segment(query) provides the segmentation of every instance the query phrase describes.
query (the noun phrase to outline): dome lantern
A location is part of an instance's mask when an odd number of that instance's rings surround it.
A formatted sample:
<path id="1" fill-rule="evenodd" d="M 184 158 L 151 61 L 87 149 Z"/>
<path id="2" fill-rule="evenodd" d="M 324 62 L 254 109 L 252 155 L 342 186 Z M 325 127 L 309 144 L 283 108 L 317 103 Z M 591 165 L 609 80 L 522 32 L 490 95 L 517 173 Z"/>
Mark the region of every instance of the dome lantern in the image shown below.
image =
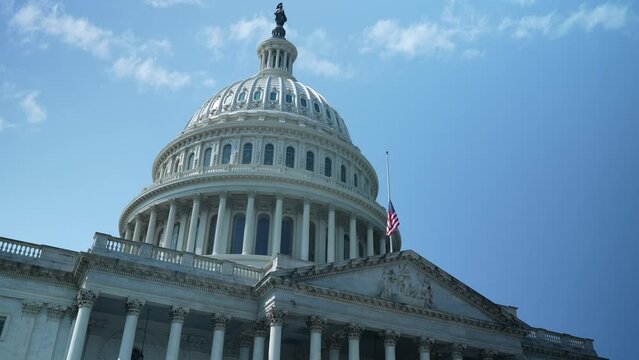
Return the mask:
<path id="1" fill-rule="evenodd" d="M 285 38 L 286 32 L 283 26 L 287 20 L 282 3 L 279 3 L 276 9 L 275 16 L 276 27 L 272 31 L 272 37 L 266 40 L 259 45 L 257 49 L 257 53 L 260 65 L 260 74 L 276 73 L 282 75 L 292 77 L 293 64 L 297 56 L 297 52 L 296 47 Z"/>

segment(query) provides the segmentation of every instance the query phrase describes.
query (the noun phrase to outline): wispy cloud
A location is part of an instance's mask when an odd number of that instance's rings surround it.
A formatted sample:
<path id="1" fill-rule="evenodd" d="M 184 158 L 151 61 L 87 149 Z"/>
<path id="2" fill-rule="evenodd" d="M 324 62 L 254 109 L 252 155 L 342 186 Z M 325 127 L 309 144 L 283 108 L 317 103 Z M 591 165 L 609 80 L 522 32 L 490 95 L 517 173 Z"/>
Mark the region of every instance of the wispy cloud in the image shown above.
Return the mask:
<path id="1" fill-rule="evenodd" d="M 24 97 L 20 103 L 21 108 L 22 108 L 26 115 L 26 121 L 33 124 L 41 123 L 46 120 L 47 116 L 47 112 L 42 105 L 38 103 L 37 98 L 39 94 L 37 91 L 31 91 Z"/>
<path id="2" fill-rule="evenodd" d="M 26 90 L 18 88 L 16 84 L 4 80 L 0 85 L 0 101 L 6 102 L 20 109 L 25 115 L 24 121 L 30 124 L 39 124 L 43 122 L 47 119 L 47 112 L 45 108 L 38 99 L 39 91 L 33 90 Z M 3 126 L 5 129 L 19 126 L 16 124 L 3 120 Z"/>
<path id="3" fill-rule="evenodd" d="M 217 26 L 207 26 L 202 31 L 202 35 L 205 45 L 208 49 L 212 50 L 215 55 L 219 55 L 222 48 L 224 44 L 224 33 L 221 27 Z"/>
<path id="4" fill-rule="evenodd" d="M 166 8 L 171 7 L 177 5 L 201 5 L 203 1 L 197 0 L 147 0 L 144 2 L 151 6 L 157 8 Z"/>
<path id="5" fill-rule="evenodd" d="M 0 133 L 7 129 L 15 128 L 19 126 L 18 125 L 14 123 L 12 123 L 6 120 L 2 117 L 0 115 Z"/>
<path id="6" fill-rule="evenodd" d="M 174 90 L 182 87 L 188 84 L 190 80 L 190 75 L 183 73 L 174 71 L 170 71 L 157 64 L 154 58 L 148 58 L 144 59 L 134 56 L 129 57 L 124 57 L 117 60 L 112 67 L 113 74 L 120 78 L 132 78 L 140 84 L 150 85 L 154 87 L 167 87 Z"/>
<path id="7" fill-rule="evenodd" d="M 485 55 L 485 50 L 471 49 L 467 49 L 462 52 L 461 58 L 467 60 L 472 60 L 484 57 Z"/>
<path id="8" fill-rule="evenodd" d="M 257 16 L 252 19 L 246 20 L 248 19 L 243 18 L 230 26 L 230 37 L 235 40 L 247 40 L 257 38 L 263 38 L 270 33 L 272 24 L 265 16 Z"/>
<path id="9" fill-rule="evenodd" d="M 345 70 L 342 65 L 332 61 L 318 57 L 316 54 L 304 47 L 299 49 L 298 54 L 298 58 L 296 62 L 298 69 L 315 75 L 332 78 L 349 78 L 352 76 L 351 72 Z"/>
<path id="10" fill-rule="evenodd" d="M 536 3 L 536 0 L 504 0 L 504 1 L 521 6 L 522 7 L 530 6 Z"/>

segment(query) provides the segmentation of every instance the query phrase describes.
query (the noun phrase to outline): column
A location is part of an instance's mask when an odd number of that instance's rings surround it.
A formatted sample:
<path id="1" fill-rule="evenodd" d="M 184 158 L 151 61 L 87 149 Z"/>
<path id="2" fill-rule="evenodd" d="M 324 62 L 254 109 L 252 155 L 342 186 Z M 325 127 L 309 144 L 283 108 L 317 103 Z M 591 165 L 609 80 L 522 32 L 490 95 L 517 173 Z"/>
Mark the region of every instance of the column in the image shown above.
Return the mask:
<path id="1" fill-rule="evenodd" d="M 350 242 L 349 255 L 349 259 L 353 259 L 358 257 L 358 241 L 356 227 L 357 224 L 355 215 L 351 213 L 350 220 L 350 225 L 349 234 Z"/>
<path id="2" fill-rule="evenodd" d="M 157 218 L 157 211 L 154 205 L 151 209 L 147 231 L 145 242 L 145 243 L 149 244 L 153 244 L 154 240 L 154 236 L 156 228 Z"/>
<path id="3" fill-rule="evenodd" d="M 480 352 L 480 356 L 482 360 L 494 360 L 496 357 L 496 352 L 492 350 L 488 349 L 484 349 Z"/>
<path id="4" fill-rule="evenodd" d="M 171 322 L 170 325 L 170 333 L 166 353 L 166 360 L 176 360 L 178 359 L 182 328 L 184 320 L 190 309 L 187 308 L 172 306 L 170 310 L 169 317 Z"/>
<path id="5" fill-rule="evenodd" d="M 331 205 L 329 205 L 328 218 L 328 224 L 327 247 L 327 263 L 335 262 L 335 208 Z"/>
<path id="6" fill-rule="evenodd" d="M 125 228 L 125 239 L 130 241 L 131 240 L 133 235 L 130 228 L 128 224 L 127 224 Z"/>
<path id="7" fill-rule="evenodd" d="M 61 320 L 66 312 L 66 308 L 61 306 L 57 306 L 49 304 L 47 307 L 47 320 L 43 331 L 38 353 L 37 358 L 39 360 L 52 360 L 54 349 L 56 342 Z"/>
<path id="8" fill-rule="evenodd" d="M 246 333 L 245 333 L 240 336 L 239 356 L 239 360 L 249 360 L 250 354 L 250 346 L 253 339 L 251 335 Z"/>
<path id="9" fill-rule="evenodd" d="M 276 197 L 275 210 L 273 228 L 273 243 L 271 255 L 274 255 L 280 252 L 281 238 L 282 215 L 283 209 L 283 196 L 277 193 Z"/>
<path id="10" fill-rule="evenodd" d="M 217 216 L 215 234 L 213 255 L 223 254 L 226 252 L 222 247 L 222 241 L 223 227 L 226 209 L 227 196 L 226 193 L 221 193 L 219 196 L 219 201 L 218 212 Z"/>
<path id="11" fill-rule="evenodd" d="M 385 354 L 385 360 L 395 360 L 395 351 L 396 343 L 399 338 L 399 335 L 396 331 L 387 330 L 382 333 L 382 337 L 384 342 Z"/>
<path id="12" fill-rule="evenodd" d="M 373 228 L 371 224 L 368 224 L 367 231 L 367 256 L 373 256 L 374 254 L 374 242 L 373 244 L 374 239 L 374 235 Z"/>
<path id="13" fill-rule="evenodd" d="M 249 193 L 247 201 L 245 223 L 243 238 L 242 255 L 248 255 L 253 254 L 254 250 L 253 241 L 254 239 L 253 232 L 255 225 L 255 206 L 254 208 L 255 200 L 255 193 Z"/>
<path id="14" fill-rule="evenodd" d="M 42 309 L 42 303 L 36 302 L 22 302 L 22 318 L 19 327 L 21 336 L 18 337 L 16 343 L 12 344 L 11 348 L 14 352 L 16 359 L 25 359 L 27 355 L 30 341 L 33 334 L 33 330 L 36 318 Z"/>
<path id="15" fill-rule="evenodd" d="M 140 241 L 140 237 L 142 229 L 142 222 L 139 216 L 141 215 L 137 215 L 135 219 L 135 224 L 132 241 Z"/>
<path id="16" fill-rule="evenodd" d="M 327 346 L 329 349 L 329 360 L 339 360 L 340 352 L 341 347 L 343 342 L 343 338 L 340 334 L 336 334 L 328 338 L 327 342 Z"/>
<path id="17" fill-rule="evenodd" d="M 272 308 L 267 313 L 267 319 L 269 323 L 270 327 L 269 343 L 268 360 L 280 360 L 281 348 L 281 339 L 282 323 L 286 316 L 286 314 L 281 310 L 276 309 Z"/>
<path id="18" fill-rule="evenodd" d="M 324 328 L 326 324 L 326 320 L 321 318 L 317 316 L 309 316 L 306 321 L 306 324 L 310 331 L 310 339 L 309 360 L 321 360 L 321 335 Z"/>
<path id="19" fill-rule="evenodd" d="M 164 238 L 161 246 L 165 248 L 170 248 L 171 246 L 173 231 L 175 221 L 177 206 L 174 200 L 170 202 L 169 212 L 164 232 Z"/>
<path id="20" fill-rule="evenodd" d="M 187 242 L 186 247 L 186 251 L 191 253 L 195 252 L 195 247 L 197 228 L 200 210 L 200 197 L 199 195 L 193 198 L 193 202 L 190 222 Z"/>
<path id="21" fill-rule="evenodd" d="M 379 240 L 380 254 L 381 255 L 387 254 L 386 253 L 386 237 L 384 236 L 380 236 Z"/>
<path id="22" fill-rule="evenodd" d="M 252 330 L 253 330 L 254 343 L 253 348 L 253 360 L 264 360 L 264 349 L 265 339 L 267 331 L 268 326 L 266 321 L 262 320 L 255 323 Z"/>
<path id="23" fill-rule="evenodd" d="M 430 360 L 430 354 L 434 341 L 432 338 L 423 337 L 419 337 L 418 339 L 417 337 L 417 341 L 419 352 L 419 360 Z"/>
<path id="24" fill-rule="evenodd" d="M 451 345 L 451 359 L 454 360 L 463 360 L 463 354 L 466 350 L 467 346 L 463 344 L 456 343 Z"/>
<path id="25" fill-rule="evenodd" d="M 64 307 L 65 313 L 69 314 L 69 316 L 63 315 L 59 323 L 59 328 L 57 334 L 55 343 L 51 359 L 64 359 L 67 350 L 67 346 L 69 342 L 70 334 L 72 327 L 72 317 L 71 312 L 74 310 L 68 311 L 69 307 Z"/>
<path id="26" fill-rule="evenodd" d="M 71 337 L 71 341 L 67 355 L 66 360 L 80 360 L 82 356 L 90 314 L 93 306 L 96 302 L 97 296 L 93 291 L 85 289 L 80 289 L 76 299 L 78 307 L 78 311 Z"/>
<path id="27" fill-rule="evenodd" d="M 327 231 L 327 224 L 325 219 L 320 218 L 318 222 L 319 229 L 318 239 L 319 249 L 318 253 L 317 262 L 322 263 L 326 262 L 326 253 Z"/>
<path id="28" fill-rule="evenodd" d="M 271 58 L 272 53 L 270 52 L 273 51 L 269 49 L 268 51 L 267 64 L 267 68 L 271 68 L 272 67 L 271 64 L 272 63 Z"/>
<path id="29" fill-rule="evenodd" d="M 310 200 L 304 199 L 303 209 L 302 226 L 302 239 L 301 256 L 302 260 L 309 260 L 309 245 L 310 239 L 309 241 L 310 218 Z"/>
<path id="30" fill-rule="evenodd" d="M 230 316 L 223 314 L 214 314 L 211 318 L 211 322 L 213 326 L 214 330 L 213 335 L 211 355 L 210 360 L 222 360 L 223 358 L 224 341 L 225 331 L 227 325 L 230 320 Z"/>
<path id="31" fill-rule="evenodd" d="M 142 301 L 132 298 L 127 298 L 125 301 L 126 318 L 118 357 L 119 360 L 130 360 L 135 340 L 138 318 L 144 304 Z"/>
<path id="32" fill-rule="evenodd" d="M 349 355 L 348 360 L 359 360 L 360 353 L 359 350 L 359 344 L 360 336 L 362 331 L 362 327 L 356 324 L 352 323 L 347 325 L 345 329 L 348 337 L 349 349 Z"/>

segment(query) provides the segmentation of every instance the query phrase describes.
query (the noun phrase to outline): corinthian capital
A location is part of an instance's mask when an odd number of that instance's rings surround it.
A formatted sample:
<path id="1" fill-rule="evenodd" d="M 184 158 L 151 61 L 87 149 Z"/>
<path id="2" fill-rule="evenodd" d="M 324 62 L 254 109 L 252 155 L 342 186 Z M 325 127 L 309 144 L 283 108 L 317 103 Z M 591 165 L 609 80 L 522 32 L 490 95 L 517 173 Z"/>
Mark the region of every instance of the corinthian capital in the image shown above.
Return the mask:
<path id="1" fill-rule="evenodd" d="M 127 298 L 125 302 L 125 307 L 127 314 L 138 315 L 141 311 L 144 305 L 144 302 L 140 300 L 133 298 Z"/>
<path id="2" fill-rule="evenodd" d="M 432 347 L 434 344 L 434 339 L 426 337 L 420 337 L 416 339 L 419 349 L 420 352 L 430 352 Z"/>
<path id="3" fill-rule="evenodd" d="M 317 316 L 313 315 L 314 316 L 309 316 L 306 320 L 306 324 L 308 328 L 309 328 L 311 332 L 319 332 L 321 333 L 324 328 L 326 324 L 326 320 Z"/>
<path id="4" fill-rule="evenodd" d="M 211 316 L 211 322 L 214 328 L 214 330 L 225 330 L 225 329 L 231 318 L 229 315 L 223 314 L 215 314 Z"/>
<path id="5" fill-rule="evenodd" d="M 286 316 L 285 312 L 281 310 L 273 308 L 272 308 L 267 312 L 266 316 L 270 326 L 281 326 Z"/>
<path id="6" fill-rule="evenodd" d="M 62 306 L 51 305 L 47 305 L 47 313 L 48 317 L 55 319 L 61 319 L 65 314 L 67 310 L 67 308 Z"/>
<path id="7" fill-rule="evenodd" d="M 171 321 L 184 321 L 185 318 L 189 311 L 189 309 L 188 308 L 172 306 L 169 313 L 169 317 Z"/>
<path id="8" fill-rule="evenodd" d="M 467 347 L 465 344 L 455 343 L 451 345 L 451 348 L 453 357 L 462 357 Z"/>
<path id="9" fill-rule="evenodd" d="M 254 337 L 265 337 L 267 333 L 268 327 L 268 323 L 264 320 L 260 320 L 253 324 L 252 332 Z"/>
<path id="10" fill-rule="evenodd" d="M 22 313 L 24 314 L 37 315 L 41 310 L 43 304 L 38 302 L 23 302 L 22 305 Z"/>
<path id="11" fill-rule="evenodd" d="M 328 346 L 329 349 L 335 350 L 339 350 L 341 347 L 344 339 L 342 335 L 338 334 L 334 334 L 328 338 L 326 342 Z"/>
<path id="12" fill-rule="evenodd" d="M 360 336 L 363 329 L 360 325 L 354 323 L 350 323 L 345 327 L 345 331 L 349 339 L 359 339 Z"/>
<path id="13" fill-rule="evenodd" d="M 97 294 L 90 290 L 81 288 L 78 293 L 76 298 L 78 306 L 79 307 L 93 307 L 97 299 Z"/>
<path id="14" fill-rule="evenodd" d="M 391 330 L 386 330 L 380 334 L 383 339 L 385 346 L 395 346 L 397 341 L 400 338 L 399 333 L 396 332 Z"/>

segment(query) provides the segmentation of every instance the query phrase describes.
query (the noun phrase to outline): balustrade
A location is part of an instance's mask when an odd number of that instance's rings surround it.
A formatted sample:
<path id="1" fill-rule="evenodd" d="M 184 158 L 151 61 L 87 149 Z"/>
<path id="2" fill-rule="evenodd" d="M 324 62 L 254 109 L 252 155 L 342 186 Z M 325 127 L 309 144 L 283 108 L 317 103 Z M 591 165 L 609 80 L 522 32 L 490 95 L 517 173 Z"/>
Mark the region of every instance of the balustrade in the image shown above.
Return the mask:
<path id="1" fill-rule="evenodd" d="M 42 251 L 41 247 L 38 245 L 31 244 L 5 238 L 0 238 L 0 253 L 6 253 L 21 256 L 33 258 L 40 258 Z"/>

